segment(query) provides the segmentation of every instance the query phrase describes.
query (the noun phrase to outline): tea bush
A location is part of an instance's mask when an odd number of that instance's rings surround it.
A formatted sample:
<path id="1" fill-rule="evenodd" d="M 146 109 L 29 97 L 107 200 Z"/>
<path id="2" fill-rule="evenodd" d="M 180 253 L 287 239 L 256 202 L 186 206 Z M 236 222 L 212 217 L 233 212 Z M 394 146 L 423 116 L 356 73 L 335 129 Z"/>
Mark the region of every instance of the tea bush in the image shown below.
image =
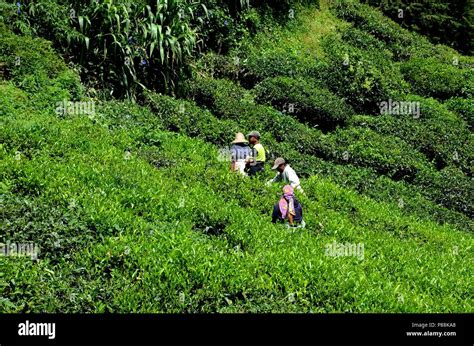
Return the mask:
<path id="1" fill-rule="evenodd" d="M 471 168 L 470 163 L 473 159 L 473 154 L 472 149 L 474 145 L 469 131 L 465 122 L 454 114 L 450 112 L 441 104 L 435 100 L 431 99 L 425 99 L 418 96 L 408 95 L 404 100 L 408 102 L 418 102 L 420 109 L 419 119 L 416 114 L 388 115 L 381 115 L 377 117 L 363 116 L 354 118 L 354 124 L 361 126 L 367 126 L 385 135 L 394 135 L 409 143 L 426 156 L 427 160 L 434 162 L 436 166 L 440 169 L 448 165 L 460 166 L 466 173 L 471 173 Z"/>
<path id="2" fill-rule="evenodd" d="M 231 57 L 232 52 L 228 55 L 220 55 L 213 52 L 208 52 L 201 57 L 196 63 L 196 65 L 193 71 L 195 75 L 204 74 L 213 78 L 222 78 L 234 80 L 238 79 L 240 74 L 242 71 L 242 67 L 240 63 L 240 58 L 236 57 Z"/>
<path id="3" fill-rule="evenodd" d="M 329 89 L 339 96 L 344 97 L 347 103 L 351 105 L 358 112 L 375 112 L 377 108 L 377 102 L 388 99 L 396 95 L 402 94 L 408 91 L 408 85 L 404 80 L 398 68 L 393 64 L 389 62 L 381 55 L 370 53 L 346 44 L 342 42 L 335 36 L 327 36 L 322 42 L 329 64 L 325 78 L 325 83 Z"/>
<path id="4" fill-rule="evenodd" d="M 384 42 L 370 34 L 370 33 L 352 26 L 348 26 L 339 30 L 341 36 L 341 40 L 353 46 L 363 50 L 369 50 L 374 53 L 379 55 L 383 55 L 384 58 L 388 60 L 393 60 L 393 53 L 389 50 Z"/>
<path id="5" fill-rule="evenodd" d="M 14 86 L 13 83 L 1 80 L 0 83 L 0 111 L 2 115 L 7 116 L 11 116 L 19 112 L 21 113 L 31 109 L 28 100 L 28 95 L 23 91 Z"/>
<path id="6" fill-rule="evenodd" d="M 395 209 L 399 209 L 406 213 L 414 214 L 423 219 L 434 220 L 441 224 L 449 223 L 448 224 L 456 225 L 459 229 L 469 230 L 474 229 L 474 224 L 471 218 L 460 212 L 446 207 L 435 202 L 435 198 L 422 186 L 410 184 L 403 180 L 395 181 L 385 176 L 380 176 L 372 168 L 365 168 L 355 167 L 351 165 L 332 165 L 327 163 L 319 166 L 318 174 L 328 178 L 340 185 L 351 189 L 374 200 L 393 203 Z"/>
<path id="7" fill-rule="evenodd" d="M 397 23 L 386 17 L 379 11 L 367 5 L 352 0 L 348 1 L 337 0 L 330 2 L 330 8 L 338 17 L 352 23 L 357 28 L 367 32 L 379 40 L 385 43 L 386 47 L 393 53 L 394 59 L 398 61 L 407 59 L 420 50 L 430 50 L 431 48 L 428 40 L 421 35 L 417 35 L 401 28 Z"/>
<path id="8" fill-rule="evenodd" d="M 315 84 L 308 80 L 285 77 L 278 77 L 266 79 L 255 87 L 256 101 L 270 104 L 275 108 L 287 113 L 295 116 L 301 121 L 306 122 L 312 125 L 317 125 L 324 128 L 331 125 L 342 123 L 354 113 L 351 107 L 346 105 L 343 100 L 334 95 L 326 89 L 319 88 L 315 88 Z"/>
<path id="9" fill-rule="evenodd" d="M 243 57 L 237 56 L 239 62 L 242 67 L 242 72 L 239 78 L 244 86 L 248 88 L 254 87 L 256 83 L 260 82 L 266 78 L 282 76 L 293 77 L 301 76 L 314 78 L 316 80 L 322 81 L 327 67 L 326 63 L 320 59 L 315 59 L 308 55 L 304 51 L 290 50 L 284 48 L 264 49 L 253 49 L 244 53 Z"/>
<path id="10" fill-rule="evenodd" d="M 418 32 L 428 36 L 432 42 L 438 43 L 442 42 L 452 46 L 466 54 L 472 54 L 472 31 L 469 25 L 469 18 L 472 18 L 472 13 L 468 10 L 473 8 L 469 6 L 467 1 L 443 1 L 433 0 L 424 2 L 422 7 L 414 3 L 402 1 L 398 3 L 382 2 L 374 0 L 364 0 L 363 2 L 379 7 L 385 15 L 390 17 L 396 21 L 400 21 L 402 26 Z M 403 19 L 399 18 L 400 13 L 398 9 L 403 9 Z"/>
<path id="11" fill-rule="evenodd" d="M 387 134 L 382 136 L 371 130 L 350 127 L 346 129 L 339 129 L 329 135 L 323 140 L 324 144 L 320 149 L 325 157 L 340 163 L 347 161 L 352 163 L 357 166 L 372 167 L 378 172 L 397 180 L 402 179 L 412 181 L 419 170 L 428 167 L 424 161 L 424 157 L 411 147 L 402 141 Z"/>
<path id="12" fill-rule="evenodd" d="M 470 99 L 458 98 L 453 98 L 445 101 L 445 106 L 450 110 L 458 114 L 467 122 L 471 132 L 474 127 L 474 106 Z"/>
<path id="13" fill-rule="evenodd" d="M 256 105 L 253 100 L 253 95 L 249 93 L 244 89 L 234 84 L 230 81 L 207 78 L 200 78 L 188 83 L 188 88 L 187 95 L 195 100 L 198 105 L 208 107 L 211 112 L 216 116 L 222 119 L 231 119 L 239 123 L 243 128 L 250 129 L 257 129 L 267 137 L 272 137 L 277 142 L 288 142 L 291 146 L 300 148 L 300 151 L 309 153 L 314 147 L 314 143 L 320 134 L 319 131 L 313 130 L 300 123 L 290 115 L 286 115 L 268 106 L 260 105 Z"/>
<path id="14" fill-rule="evenodd" d="M 4 24 L 0 24 L 0 32 L 3 38 L 0 42 L 0 60 L 3 64 L 1 70 L 2 77 L 6 80 L 11 80 L 18 86 L 27 91 L 34 96 L 44 89 L 56 90 L 59 95 L 66 95 L 65 91 L 69 91 L 69 98 L 76 100 L 80 99 L 83 93 L 83 88 L 80 82 L 78 75 L 68 68 L 66 64 L 60 59 L 51 47 L 51 43 L 42 39 L 14 35 Z M 38 97 L 38 102 L 45 96 Z"/>
<path id="15" fill-rule="evenodd" d="M 225 145 L 231 142 L 235 133 L 240 131 L 237 125 L 234 121 L 224 121 L 216 119 L 210 112 L 201 109 L 190 102 L 183 100 L 179 100 L 166 96 L 154 94 L 148 94 L 147 100 L 148 104 L 156 115 L 160 117 L 160 121 L 164 126 L 168 130 L 182 133 L 192 137 L 198 137 L 217 145 Z"/>
<path id="16" fill-rule="evenodd" d="M 434 97 L 440 99 L 447 99 L 451 97 L 472 97 L 474 89 L 474 73 L 468 70 L 464 70 L 452 65 L 438 63 L 435 58 L 413 58 L 401 64 L 401 70 L 406 80 L 410 82 L 413 87 L 413 91 L 421 95 L 429 97 Z"/>

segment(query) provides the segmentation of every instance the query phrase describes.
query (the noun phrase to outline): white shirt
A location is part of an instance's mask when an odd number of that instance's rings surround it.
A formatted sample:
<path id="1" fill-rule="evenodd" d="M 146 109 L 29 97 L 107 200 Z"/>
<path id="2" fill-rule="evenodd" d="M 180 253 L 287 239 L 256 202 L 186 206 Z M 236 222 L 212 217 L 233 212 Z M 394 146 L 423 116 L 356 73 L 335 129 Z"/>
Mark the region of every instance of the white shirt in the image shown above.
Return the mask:
<path id="1" fill-rule="evenodd" d="M 284 170 L 282 173 L 278 172 L 274 178 L 267 183 L 272 183 L 282 181 L 288 183 L 295 189 L 295 188 L 299 190 L 300 192 L 304 193 L 304 192 L 300 185 L 300 181 L 295 171 L 288 165 L 286 165 Z"/>

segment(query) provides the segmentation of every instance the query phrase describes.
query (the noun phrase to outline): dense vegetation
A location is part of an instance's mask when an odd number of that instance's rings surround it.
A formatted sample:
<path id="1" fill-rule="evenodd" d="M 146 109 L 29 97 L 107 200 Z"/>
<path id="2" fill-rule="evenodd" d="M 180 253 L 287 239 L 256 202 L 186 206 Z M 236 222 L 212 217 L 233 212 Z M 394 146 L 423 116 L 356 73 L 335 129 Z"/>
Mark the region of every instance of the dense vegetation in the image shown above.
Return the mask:
<path id="1" fill-rule="evenodd" d="M 427 38 L 403 28 L 370 6 L 351 1 L 204 1 L 198 5 L 192 1 L 145 2 L 111 1 L 85 3 L 40 0 L 33 5 L 1 4 L 0 45 L 0 140 L 1 208 L 0 243 L 33 241 L 41 246 L 39 259 L 0 256 L 0 312 L 473 312 L 471 291 L 473 231 L 473 122 L 474 59 L 445 46 L 431 44 Z M 300 175 L 307 196 L 299 196 L 305 210 L 306 229 L 289 229 L 270 223 L 270 212 L 281 190 L 281 185 L 265 186 L 264 182 L 272 176 L 268 166 L 262 177 L 247 179 L 229 173 L 229 164 L 219 155 L 238 132 L 260 131 L 270 159 L 283 155 Z M 326 245 L 333 243 L 364 244 L 364 258 L 327 256 Z M 58 101 L 94 101 L 95 111 L 84 114 L 57 113 Z M 419 112 L 381 112 L 383 102 L 410 102 Z"/>
<path id="2" fill-rule="evenodd" d="M 363 2 L 376 6 L 382 10 L 384 14 L 391 18 L 402 26 L 412 29 L 423 34 L 429 35 L 430 39 L 435 43 L 443 43 L 453 47 L 461 52 L 472 55 L 473 51 L 473 35 L 474 4 L 468 0 L 427 0 L 420 2 L 415 2 L 406 0 L 390 1 L 364 0 Z"/>

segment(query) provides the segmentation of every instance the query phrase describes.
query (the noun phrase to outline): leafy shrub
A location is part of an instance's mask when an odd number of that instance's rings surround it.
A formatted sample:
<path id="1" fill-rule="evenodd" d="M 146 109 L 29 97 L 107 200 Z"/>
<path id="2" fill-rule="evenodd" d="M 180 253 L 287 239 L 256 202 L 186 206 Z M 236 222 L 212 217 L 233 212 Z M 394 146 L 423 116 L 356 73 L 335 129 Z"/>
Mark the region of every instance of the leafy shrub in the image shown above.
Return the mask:
<path id="1" fill-rule="evenodd" d="M 256 9 L 248 7 L 244 4 L 240 4 L 238 0 L 223 1 L 211 0 L 206 0 L 202 2 L 207 9 L 208 15 L 204 20 L 203 24 L 200 31 L 200 36 L 203 41 L 205 49 L 215 51 L 225 55 L 229 50 L 240 46 L 244 41 L 257 32 L 261 25 L 260 21 L 260 17 Z"/>
<path id="2" fill-rule="evenodd" d="M 54 1 L 41 1 L 33 3 L 20 3 L 20 7 L 17 3 L 11 3 L 8 9 L 6 8 L 4 12 L 6 19 L 5 23 L 16 32 L 26 35 L 35 35 L 56 43 L 63 42 L 68 44 L 78 38 L 78 34 L 71 26 L 71 20 L 76 18 L 77 10 L 73 8 L 73 4 L 69 1 L 65 2 L 61 2 L 52 0 Z"/>
<path id="3" fill-rule="evenodd" d="M 284 48 L 277 49 L 254 49 L 247 53 L 243 57 L 239 57 L 239 61 L 243 71 L 239 78 L 244 86 L 249 88 L 266 78 L 282 76 L 293 77 L 301 76 L 302 77 L 310 77 L 316 80 L 322 80 L 326 70 L 326 65 L 324 61 L 315 59 L 307 55 L 303 52 L 297 51 L 290 51 Z"/>
<path id="4" fill-rule="evenodd" d="M 0 43 L 1 55 L 0 53 L 1 73 L 5 79 L 10 80 L 33 97 L 36 102 L 34 103 L 37 109 L 52 109 L 56 107 L 56 102 L 66 99 L 71 100 L 77 100 L 81 99 L 83 92 L 83 88 L 80 82 L 78 75 L 67 67 L 65 63 L 61 60 L 53 50 L 50 43 L 42 39 L 25 36 L 18 36 L 14 34 L 3 25 L 1 25 L 0 30 L 3 34 L 3 38 Z"/>
<path id="5" fill-rule="evenodd" d="M 230 57 L 230 55 L 223 55 L 217 54 L 213 52 L 208 52 L 201 57 L 196 63 L 192 72 L 196 75 L 203 74 L 212 78 L 224 78 L 233 80 L 237 80 L 242 72 L 242 67 L 240 63 L 240 58 L 236 57 Z"/>
<path id="6" fill-rule="evenodd" d="M 393 57 L 393 53 L 388 49 L 386 44 L 369 33 L 353 26 L 348 26 L 338 30 L 341 31 L 341 39 L 346 43 L 362 50 L 369 50 L 373 52 L 378 55 L 383 55 L 384 59 L 391 60 Z"/>
<path id="7" fill-rule="evenodd" d="M 274 138 L 276 142 L 289 142 L 292 146 L 300 148 L 300 151 L 309 153 L 313 149 L 313 144 L 320 133 L 308 128 L 292 117 L 267 106 L 254 104 L 252 97 L 246 90 L 238 86 L 227 80 L 219 80 L 207 78 L 200 78 L 188 83 L 188 96 L 194 99 L 198 104 L 209 108 L 217 117 L 225 119 L 231 119 L 240 124 L 243 128 L 250 129 L 256 129 L 262 133 L 262 136 Z"/>
<path id="8" fill-rule="evenodd" d="M 386 17 L 380 12 L 368 5 L 351 0 L 349 1 L 337 0 L 330 3 L 331 10 L 339 17 L 354 24 L 355 27 L 369 33 L 381 41 L 385 43 L 387 48 L 393 53 L 394 57 L 397 61 L 407 59 L 420 50 L 430 49 L 430 45 L 428 41 L 420 35 L 416 35 L 401 27 L 396 23 Z"/>
<path id="9" fill-rule="evenodd" d="M 412 183 L 420 188 L 420 193 L 431 200 L 449 209 L 465 214 L 469 217 L 472 212 L 471 203 L 469 199 L 469 193 L 468 182 L 472 173 L 473 148 L 472 138 L 464 122 L 448 111 L 440 104 L 434 100 L 427 100 L 417 96 L 410 96 L 410 100 L 418 100 L 421 104 L 421 116 L 418 120 L 407 116 L 399 116 L 383 115 L 378 117 L 364 116 L 355 116 L 351 121 L 354 126 L 366 126 L 386 136 L 396 136 L 409 143 L 425 156 L 439 171 L 421 169 Z M 446 178 L 450 171 L 457 178 Z M 442 193 L 446 191 L 450 193 Z"/>
<path id="10" fill-rule="evenodd" d="M 453 98 L 445 101 L 445 106 L 450 110 L 458 114 L 468 123 L 469 127 L 472 131 L 474 127 L 474 106 L 471 99 L 467 99 L 461 98 Z"/>
<path id="11" fill-rule="evenodd" d="M 419 170 L 426 167 L 423 156 L 401 140 L 387 134 L 383 136 L 371 130 L 350 127 L 346 129 L 339 129 L 327 136 L 321 143 L 325 143 L 319 149 L 325 157 L 340 163 L 347 162 L 358 166 L 374 168 L 380 174 L 386 175 L 396 180 L 404 179 L 412 182 Z"/>
<path id="12" fill-rule="evenodd" d="M 167 96 L 150 93 L 147 96 L 147 103 L 156 115 L 159 116 L 164 128 L 175 132 L 179 132 L 191 137 L 198 137 L 217 145 L 223 146 L 229 144 L 235 133 L 240 131 L 234 122 L 230 121 L 218 121 L 210 112 L 201 109 L 190 102 L 183 100 L 178 100 Z"/>
<path id="13" fill-rule="evenodd" d="M 324 161 L 318 166 L 317 175 L 326 177 L 341 186 L 352 189 L 362 195 L 367 196 L 374 200 L 386 202 L 390 201 L 395 204 L 399 209 L 403 209 L 405 213 L 412 213 L 418 217 L 425 219 L 434 220 L 441 224 L 448 223 L 467 230 L 474 229 L 474 224 L 471 218 L 460 212 L 442 205 L 437 202 L 439 194 L 432 194 L 423 186 L 411 184 L 403 180 L 396 181 L 385 176 L 381 176 L 373 169 L 369 167 L 356 167 L 349 164 L 339 165 L 333 164 L 327 161 Z"/>
<path id="14" fill-rule="evenodd" d="M 373 0 L 364 0 L 364 2 L 380 8 L 384 14 L 399 22 L 401 26 L 414 30 L 429 37 L 432 42 L 448 44 L 467 54 L 472 54 L 473 47 L 472 44 L 473 39 L 472 34 L 472 29 L 469 24 L 472 19 L 472 5 L 469 5 L 469 1 L 443 1 L 433 0 L 424 2 L 423 6 L 409 1 L 401 1 L 396 3 Z M 398 18 L 399 9 L 403 9 L 403 19 Z"/>
<path id="15" fill-rule="evenodd" d="M 24 34 L 31 34 L 31 28 L 21 15 L 22 14 L 21 9 L 18 8 L 17 4 L 13 2 L 8 2 L 4 1 L 0 3 L 0 22 L 5 25 L 18 31 Z M 21 3 L 19 7 L 21 8 Z"/>
<path id="16" fill-rule="evenodd" d="M 432 162 L 440 169 L 450 165 L 458 166 L 467 173 L 471 172 L 471 162 L 473 159 L 472 147 L 473 145 L 469 130 L 466 127 L 466 123 L 447 110 L 443 105 L 432 99 L 427 99 L 417 96 L 409 95 L 404 99 L 410 102 L 419 102 L 420 106 L 420 118 L 414 118 L 413 115 L 381 115 L 377 117 L 363 116 L 365 117 L 355 117 L 353 122 L 360 126 L 367 126 L 382 134 L 396 136 L 411 144 L 415 148 L 426 156 L 427 160 Z"/>
<path id="17" fill-rule="evenodd" d="M 66 89 L 73 91 L 77 94 L 81 87 L 77 75 L 74 81 L 70 81 L 73 75 L 72 71 L 68 69 L 66 64 L 60 59 L 51 47 L 51 43 L 39 38 L 33 38 L 26 36 L 18 36 L 14 34 L 2 24 L 0 30 L 2 37 L 0 44 L 1 53 L 0 60 L 2 63 L 1 72 L 4 79 L 11 80 L 17 84 L 21 84 L 27 76 L 34 79 L 38 87 L 42 87 L 50 83 L 47 79 L 54 79 L 60 77 L 61 80 L 69 80 L 65 86 L 71 87 Z"/>
<path id="18" fill-rule="evenodd" d="M 345 98 L 348 103 L 353 106 L 356 112 L 376 112 L 378 102 L 407 91 L 408 87 L 397 67 L 393 64 L 389 62 L 382 56 L 353 47 L 343 43 L 336 37 L 332 36 L 327 36 L 323 41 L 323 46 L 329 61 L 329 65 L 325 77 L 325 83 L 334 93 Z"/>
<path id="19" fill-rule="evenodd" d="M 446 99 L 452 97 L 472 97 L 474 89 L 474 73 L 468 70 L 463 70 L 455 66 L 446 64 L 442 64 L 431 58 L 413 58 L 401 64 L 401 70 L 404 75 L 406 80 L 410 82 L 415 92 L 421 95 L 429 97 L 434 97 L 440 99 Z"/>
<path id="20" fill-rule="evenodd" d="M 443 169 L 439 172 L 429 172 L 427 171 L 420 174 L 416 181 L 417 185 L 425 187 L 424 188 L 423 192 L 436 202 L 450 209 L 455 210 L 464 214 L 468 217 L 472 219 L 474 212 L 474 204 L 472 198 L 472 179 L 466 176 L 462 171 L 455 167 L 450 166 Z"/>
<path id="21" fill-rule="evenodd" d="M 34 194 L 31 183 L 31 177 L 24 177 L 24 183 L 30 184 L 23 197 L 18 190 L 19 186 L 17 182 L 12 194 L 6 195 L 3 201 L 5 207 L 3 215 L 7 221 L 0 228 L 1 235 L 10 241 L 19 243 L 34 242 L 40 247 L 39 258 L 48 258 L 52 263 L 56 263 L 62 258 L 70 258 L 71 254 L 81 249 L 85 242 L 90 243 L 97 234 L 94 225 L 87 222 L 87 216 L 82 213 L 80 207 L 70 207 L 69 203 L 54 205 L 40 197 L 32 198 Z"/>
<path id="22" fill-rule="evenodd" d="M 28 95 L 23 91 L 14 86 L 13 83 L 9 82 L 1 81 L 0 84 L 0 113 L 6 117 L 17 113 L 18 112 L 26 112 L 28 109 Z M 6 143 L 5 141 L 1 143 Z"/>
<path id="23" fill-rule="evenodd" d="M 275 108 L 296 116 L 300 120 L 308 123 L 312 125 L 317 124 L 324 128 L 332 124 L 341 124 L 354 113 L 352 108 L 344 103 L 344 101 L 333 94 L 326 89 L 320 88 L 315 88 L 315 84 L 300 78 L 277 77 L 266 79 L 254 88 L 256 95 L 256 100 L 261 103 L 266 103 L 270 104 Z"/>

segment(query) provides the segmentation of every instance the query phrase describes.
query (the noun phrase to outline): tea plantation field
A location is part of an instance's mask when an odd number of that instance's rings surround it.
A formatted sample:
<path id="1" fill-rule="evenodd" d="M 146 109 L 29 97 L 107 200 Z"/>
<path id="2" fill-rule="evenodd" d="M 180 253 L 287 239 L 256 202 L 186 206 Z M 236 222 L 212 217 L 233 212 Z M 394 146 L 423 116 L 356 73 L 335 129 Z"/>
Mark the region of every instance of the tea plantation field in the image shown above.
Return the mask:
<path id="1" fill-rule="evenodd" d="M 166 95 L 150 88 L 134 102 L 95 95 L 81 78 L 81 70 L 57 52 L 54 44 L 36 34 L 20 34 L 9 21 L 0 25 L 0 171 L 1 207 L 0 244 L 36 242 L 41 250 L 37 259 L 0 255 L 0 312 L 151 312 L 155 313 L 244 312 L 473 312 L 473 139 L 472 134 L 474 75 L 474 59 L 445 46 L 432 44 L 424 36 L 408 31 L 369 6 L 353 1 L 321 1 L 319 5 L 296 6 L 293 19 L 284 23 L 261 16 L 264 28 L 224 51 L 212 50 L 193 55 L 188 76 L 180 81 L 179 91 Z M 273 175 L 268 163 L 263 175 L 251 180 L 232 173 L 220 154 L 238 132 L 260 131 L 269 158 L 286 157 L 300 176 L 306 195 L 298 196 L 303 205 L 306 229 L 291 229 L 271 223 L 271 212 L 280 195 L 282 184 L 264 185 Z M 420 114 L 380 114 L 380 101 L 415 102 Z M 89 114 L 72 114 L 57 112 L 62 100 L 94 102 L 94 111 Z M 327 252 L 330 244 L 362 244 L 364 251 L 357 256 L 334 256 Z"/>

